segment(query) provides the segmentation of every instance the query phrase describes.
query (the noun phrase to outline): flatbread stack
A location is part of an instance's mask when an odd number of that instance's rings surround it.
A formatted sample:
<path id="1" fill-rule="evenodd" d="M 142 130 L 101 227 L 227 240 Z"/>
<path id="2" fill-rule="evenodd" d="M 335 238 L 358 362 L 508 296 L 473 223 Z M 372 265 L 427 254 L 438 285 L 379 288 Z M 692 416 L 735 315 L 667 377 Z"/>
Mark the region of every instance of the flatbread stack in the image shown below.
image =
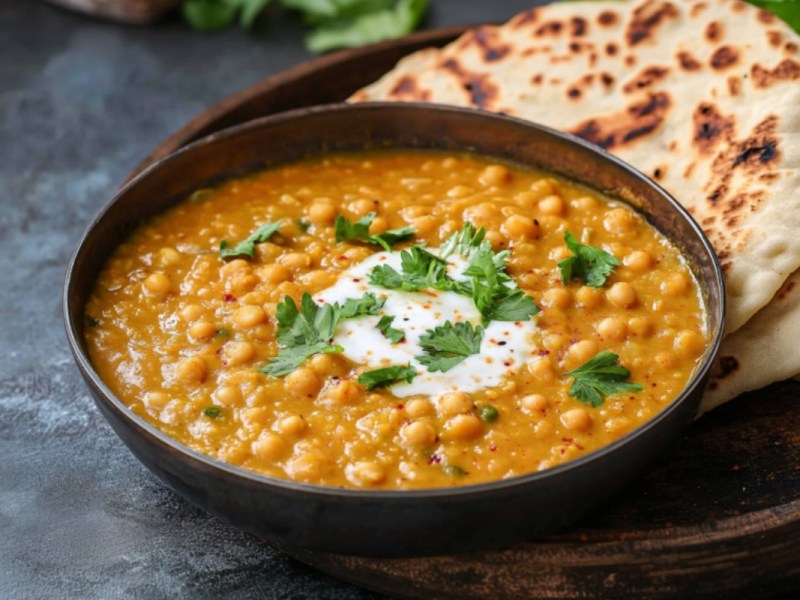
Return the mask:
<path id="1" fill-rule="evenodd" d="M 661 184 L 687 208 L 709 236 L 723 265 L 728 293 L 728 326 L 719 361 L 700 411 L 706 411 L 742 393 L 800 373 L 800 284 L 800 181 L 800 37 L 789 26 L 767 12 L 736 0 L 634 0 L 626 2 L 568 2 L 533 8 L 501 26 L 483 26 L 470 31 L 444 49 L 427 49 L 403 59 L 391 73 L 353 96 L 352 101 L 388 100 L 425 101 L 481 108 L 535 121 L 578 135 L 622 158 Z"/>

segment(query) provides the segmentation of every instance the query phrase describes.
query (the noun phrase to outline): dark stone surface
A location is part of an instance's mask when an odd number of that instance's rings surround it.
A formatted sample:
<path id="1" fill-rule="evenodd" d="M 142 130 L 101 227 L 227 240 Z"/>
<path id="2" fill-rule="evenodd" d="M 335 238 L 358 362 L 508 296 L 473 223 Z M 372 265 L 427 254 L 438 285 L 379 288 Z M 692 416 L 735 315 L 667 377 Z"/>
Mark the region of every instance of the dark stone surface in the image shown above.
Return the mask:
<path id="1" fill-rule="evenodd" d="M 75 15 L 33 0 L 0 0 L 0 357 L 0 596 L 7 598 L 292 598 L 366 599 L 379 597 L 320 574 L 198 511 L 167 489 L 136 461 L 98 414 L 70 358 L 61 324 L 60 297 L 65 265 L 81 232 L 133 166 L 163 138 L 207 106 L 265 76 L 309 58 L 302 45 L 300 21 L 273 10 L 251 36 L 235 29 L 206 36 L 189 31 L 177 18 L 148 28 L 115 26 Z M 426 25 L 436 26 L 504 19 L 531 3 L 527 1 L 435 0 Z"/>

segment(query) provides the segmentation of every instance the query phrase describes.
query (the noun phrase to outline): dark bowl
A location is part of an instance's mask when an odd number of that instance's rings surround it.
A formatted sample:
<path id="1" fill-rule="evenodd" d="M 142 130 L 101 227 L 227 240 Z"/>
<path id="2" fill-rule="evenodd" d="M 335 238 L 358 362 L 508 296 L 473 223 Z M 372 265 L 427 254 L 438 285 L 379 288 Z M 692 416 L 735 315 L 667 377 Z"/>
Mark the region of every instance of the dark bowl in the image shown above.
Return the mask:
<path id="1" fill-rule="evenodd" d="M 310 108 L 267 117 L 207 137 L 163 159 L 122 188 L 89 226 L 68 266 L 63 303 L 67 332 L 73 355 L 101 411 L 121 438 L 145 465 L 185 498 L 236 527 L 282 545 L 326 552 L 391 557 L 462 552 L 523 540 L 568 524 L 615 491 L 669 443 L 694 416 L 724 329 L 725 296 L 721 269 L 709 242 L 687 212 L 661 188 L 626 164 L 582 140 L 525 121 L 473 110 L 421 104 L 371 103 Z M 103 263 L 120 243 L 143 221 L 204 186 L 254 170 L 328 152 L 386 148 L 412 148 L 471 152 L 522 165 L 542 167 L 634 205 L 658 229 L 681 248 L 699 282 L 707 306 L 710 338 L 703 362 L 680 396 L 650 421 L 611 445 L 563 465 L 512 479 L 470 486 L 412 491 L 364 491 L 309 485 L 264 476 L 193 451 L 133 414 L 107 387 L 91 366 L 83 336 L 84 306 Z"/>

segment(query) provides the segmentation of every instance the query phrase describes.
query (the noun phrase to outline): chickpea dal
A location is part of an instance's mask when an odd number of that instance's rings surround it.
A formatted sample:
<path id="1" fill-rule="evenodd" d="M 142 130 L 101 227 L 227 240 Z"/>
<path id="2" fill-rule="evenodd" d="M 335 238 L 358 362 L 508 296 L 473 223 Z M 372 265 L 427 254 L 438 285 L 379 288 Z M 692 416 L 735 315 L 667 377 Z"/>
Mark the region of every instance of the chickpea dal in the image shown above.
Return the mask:
<path id="1" fill-rule="evenodd" d="M 141 226 L 117 249 L 102 270 L 86 308 L 85 334 L 92 363 L 109 388 L 134 412 L 190 448 L 266 475 L 321 485 L 367 489 L 410 489 L 473 484 L 522 475 L 566 462 L 613 442 L 653 417 L 677 397 L 699 365 L 708 341 L 704 306 L 697 285 L 680 252 L 631 208 L 547 173 L 495 163 L 476 156 L 404 151 L 340 154 L 279 167 L 205 189 Z"/>

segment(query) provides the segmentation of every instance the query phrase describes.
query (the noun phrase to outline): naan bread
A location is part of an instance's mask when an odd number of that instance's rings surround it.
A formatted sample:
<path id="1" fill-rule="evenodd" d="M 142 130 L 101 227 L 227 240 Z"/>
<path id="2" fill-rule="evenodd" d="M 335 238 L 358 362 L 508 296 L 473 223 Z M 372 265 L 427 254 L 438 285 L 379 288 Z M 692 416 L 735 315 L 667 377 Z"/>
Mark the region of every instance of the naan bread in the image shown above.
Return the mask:
<path id="1" fill-rule="evenodd" d="M 568 2 L 530 9 L 501 27 L 485 26 L 472 30 L 442 50 L 426 50 L 405 59 L 380 81 L 356 94 L 351 100 L 417 100 L 476 107 L 529 119 L 584 137 L 626 160 L 663 185 L 692 213 L 711 239 L 724 268 L 728 293 L 728 333 L 738 330 L 773 297 L 787 277 L 800 266 L 800 37 L 777 18 L 748 4 L 731 0 L 637 0 L 629 2 Z M 800 355 L 795 370 L 800 371 Z"/>

